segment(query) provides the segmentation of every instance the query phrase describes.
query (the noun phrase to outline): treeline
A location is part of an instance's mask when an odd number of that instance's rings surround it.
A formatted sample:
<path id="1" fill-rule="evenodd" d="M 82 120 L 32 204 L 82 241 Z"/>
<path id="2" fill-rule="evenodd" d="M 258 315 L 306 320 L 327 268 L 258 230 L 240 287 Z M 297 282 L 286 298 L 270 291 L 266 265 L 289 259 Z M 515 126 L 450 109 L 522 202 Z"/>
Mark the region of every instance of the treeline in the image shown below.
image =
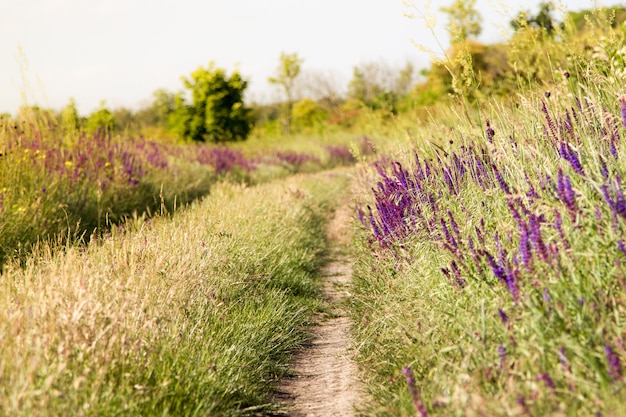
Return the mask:
<path id="1" fill-rule="evenodd" d="M 199 68 L 183 79 L 183 87 L 178 93 L 160 89 L 154 91 L 151 103 L 137 110 L 125 108 L 109 109 L 103 101 L 100 108 L 83 118 L 79 115 L 73 98 L 60 112 L 30 107 L 21 109 L 16 118 L 1 114 L 5 126 L 27 118 L 35 113 L 50 125 L 68 132 L 106 130 L 112 132 L 138 133 L 186 141 L 221 142 L 245 140 L 255 128 L 260 134 L 277 135 L 333 129 L 349 129 L 359 125 L 364 118 L 376 114 L 379 120 L 393 120 L 395 116 L 413 111 L 426 115 L 421 109 L 434 104 L 457 99 L 480 101 L 492 96 L 505 97 L 526 88 L 546 87 L 559 82 L 588 82 L 591 75 L 584 70 L 591 63 L 603 75 L 624 76 L 626 64 L 626 8 L 621 6 L 566 13 L 562 21 L 555 18 L 556 10 L 552 2 L 542 2 L 536 14 L 522 10 L 510 24 L 515 33 L 504 43 L 484 44 L 476 40 L 482 29 L 480 15 L 475 6 L 475 0 L 454 0 L 451 5 L 439 9 L 448 16 L 448 29 L 451 45 L 442 58 L 433 62 L 430 68 L 419 71 L 409 62 L 400 68 L 379 62 L 366 62 L 354 67 L 352 78 L 345 87 L 331 73 L 301 71 L 305 60 L 296 53 L 281 53 L 275 74 L 267 80 L 279 89 L 282 97 L 280 101 L 268 104 L 247 104 L 244 97 L 249 83 L 237 70 L 230 74 L 213 63 Z"/>

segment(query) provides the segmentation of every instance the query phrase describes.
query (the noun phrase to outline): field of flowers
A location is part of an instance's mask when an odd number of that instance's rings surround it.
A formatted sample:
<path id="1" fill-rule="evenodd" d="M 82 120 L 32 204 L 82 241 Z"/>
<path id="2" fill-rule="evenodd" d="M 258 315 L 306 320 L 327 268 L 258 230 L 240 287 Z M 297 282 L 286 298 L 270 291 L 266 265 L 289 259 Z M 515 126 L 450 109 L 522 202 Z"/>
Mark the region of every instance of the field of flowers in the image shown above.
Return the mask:
<path id="1" fill-rule="evenodd" d="M 353 312 L 359 357 L 374 400 L 372 408 L 385 415 L 604 415 L 622 415 L 626 410 L 623 403 L 626 313 L 626 202 L 622 180 L 626 173 L 626 99 L 618 93 L 612 96 L 598 88 L 598 93 L 576 94 L 566 91 L 529 98 L 523 106 L 481 113 L 478 123 L 460 119 L 455 129 L 426 130 L 414 151 L 376 162 L 366 176 L 364 193 L 369 195 L 358 207 L 363 246 L 355 275 Z"/>
<path id="2" fill-rule="evenodd" d="M 202 144 L 174 144 L 151 139 L 114 136 L 103 131 L 97 131 L 93 134 L 65 132 L 41 119 L 28 118 L 19 122 L 3 121 L 0 127 L 0 249 L 0 265 L 10 258 L 26 259 L 33 245 L 43 240 L 58 240 L 68 243 L 87 240 L 132 217 L 170 212 L 208 194 L 212 185 L 221 180 L 249 183 L 260 182 L 301 171 L 314 171 L 326 167 L 353 163 L 354 159 L 346 145 L 315 145 L 303 152 L 267 149 L 262 152 L 252 152 L 237 148 Z"/>

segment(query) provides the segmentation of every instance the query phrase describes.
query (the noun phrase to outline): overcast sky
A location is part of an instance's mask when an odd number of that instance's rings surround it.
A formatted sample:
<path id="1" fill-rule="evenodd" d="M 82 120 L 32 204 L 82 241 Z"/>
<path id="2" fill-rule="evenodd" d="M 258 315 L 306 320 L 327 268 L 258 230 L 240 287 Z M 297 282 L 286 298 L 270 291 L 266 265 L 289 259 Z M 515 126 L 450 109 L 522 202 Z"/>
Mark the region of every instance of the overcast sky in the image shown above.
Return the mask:
<path id="1" fill-rule="evenodd" d="M 180 78 L 211 61 L 230 72 L 237 68 L 250 81 L 249 96 L 254 101 L 268 101 L 275 94 L 266 81 L 276 67 L 281 51 L 296 52 L 304 59 L 303 70 L 333 72 L 343 85 L 349 83 L 353 66 L 370 61 L 382 61 L 398 67 L 409 60 L 419 68 L 428 67 L 429 57 L 413 44 L 418 43 L 438 51 L 439 46 L 421 18 L 409 19 L 405 12 L 437 14 L 436 34 L 443 46 L 447 46 L 443 17 L 437 10 L 453 1 L 411 1 L 417 10 L 405 6 L 401 0 L 79 0 L 0 0 L 0 112 L 14 113 L 23 102 L 57 109 L 62 108 L 73 96 L 82 114 L 92 112 L 103 99 L 112 108 L 123 106 L 136 109 L 150 101 L 153 92 L 160 87 L 177 92 L 182 86 Z M 535 10 L 540 0 L 478 0 L 477 4 L 483 18 L 483 34 L 480 39 L 485 42 L 494 42 L 503 38 L 509 20 L 521 9 Z M 592 7 L 595 3 L 590 0 L 560 1 L 571 11 Z M 615 5 L 618 1 L 596 1 L 600 5 Z"/>

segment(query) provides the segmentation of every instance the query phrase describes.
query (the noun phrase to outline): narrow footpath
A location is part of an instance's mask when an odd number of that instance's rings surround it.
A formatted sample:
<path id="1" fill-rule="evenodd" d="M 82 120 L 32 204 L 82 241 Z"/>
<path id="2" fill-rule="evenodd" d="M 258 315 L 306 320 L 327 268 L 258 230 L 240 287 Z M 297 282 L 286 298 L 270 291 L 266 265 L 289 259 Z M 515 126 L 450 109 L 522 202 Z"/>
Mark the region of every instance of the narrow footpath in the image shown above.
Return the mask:
<path id="1" fill-rule="evenodd" d="M 331 246 L 330 261 L 323 270 L 323 293 L 332 309 L 328 317 L 319 317 L 319 324 L 312 329 L 313 335 L 310 344 L 306 345 L 294 356 L 290 376 L 284 378 L 278 389 L 276 399 L 285 405 L 290 417 L 338 416 L 347 417 L 354 415 L 354 406 L 358 405 L 360 394 L 357 383 L 357 369 L 350 357 L 349 349 L 350 343 L 350 320 L 341 302 L 349 295 L 347 286 L 351 278 L 351 261 L 342 251 L 350 241 L 350 209 L 345 203 L 336 212 L 328 227 L 327 233 Z"/>

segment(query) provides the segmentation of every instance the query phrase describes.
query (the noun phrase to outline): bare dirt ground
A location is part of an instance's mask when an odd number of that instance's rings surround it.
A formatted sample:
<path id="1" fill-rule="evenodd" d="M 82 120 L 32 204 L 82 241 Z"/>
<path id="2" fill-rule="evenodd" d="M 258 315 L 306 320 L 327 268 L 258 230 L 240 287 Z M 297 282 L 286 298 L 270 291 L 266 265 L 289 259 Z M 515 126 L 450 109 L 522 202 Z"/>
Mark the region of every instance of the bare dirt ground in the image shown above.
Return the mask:
<path id="1" fill-rule="evenodd" d="M 346 204 L 337 210 L 327 229 L 328 238 L 334 246 L 330 256 L 330 261 L 323 270 L 324 285 L 322 289 L 333 311 L 329 318 L 321 317 L 318 325 L 312 329 L 314 338 L 295 355 L 290 376 L 284 378 L 278 390 L 277 400 L 285 405 L 289 416 L 294 417 L 327 416 L 352 416 L 361 396 L 356 379 L 357 372 L 355 364 L 351 361 L 349 353 L 350 338 L 349 333 L 350 321 L 340 302 L 348 295 L 346 284 L 351 280 L 351 260 L 341 253 L 341 248 L 349 242 L 350 209 Z"/>

